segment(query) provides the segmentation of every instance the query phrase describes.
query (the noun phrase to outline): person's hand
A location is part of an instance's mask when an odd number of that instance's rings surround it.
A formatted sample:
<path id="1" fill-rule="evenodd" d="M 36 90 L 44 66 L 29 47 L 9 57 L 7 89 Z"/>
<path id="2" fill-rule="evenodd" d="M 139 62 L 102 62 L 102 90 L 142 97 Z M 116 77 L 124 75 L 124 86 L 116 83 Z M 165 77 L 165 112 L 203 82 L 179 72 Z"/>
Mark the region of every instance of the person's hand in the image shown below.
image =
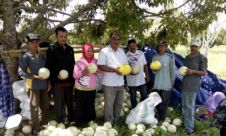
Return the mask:
<path id="1" fill-rule="evenodd" d="M 89 73 L 89 71 L 87 67 L 81 72 L 85 75 L 88 75 Z"/>
<path id="2" fill-rule="evenodd" d="M 35 78 L 33 79 L 42 80 L 46 80 L 46 79 L 37 75 L 32 76 Z"/>
<path id="3" fill-rule="evenodd" d="M 52 87 L 51 83 L 48 83 L 47 91 L 49 92 L 50 91 Z"/>
<path id="4" fill-rule="evenodd" d="M 186 75 L 192 75 L 193 74 L 193 70 L 191 69 L 187 69 L 185 76 Z"/>
<path id="5" fill-rule="evenodd" d="M 149 82 L 150 80 L 149 76 L 146 76 L 145 78 L 146 82 Z"/>
<path id="6" fill-rule="evenodd" d="M 119 70 L 115 69 L 114 72 L 118 75 L 122 76 L 123 75 Z"/>
<path id="7" fill-rule="evenodd" d="M 102 73 L 102 71 L 98 68 L 95 74 L 97 74 L 97 75 Z"/>

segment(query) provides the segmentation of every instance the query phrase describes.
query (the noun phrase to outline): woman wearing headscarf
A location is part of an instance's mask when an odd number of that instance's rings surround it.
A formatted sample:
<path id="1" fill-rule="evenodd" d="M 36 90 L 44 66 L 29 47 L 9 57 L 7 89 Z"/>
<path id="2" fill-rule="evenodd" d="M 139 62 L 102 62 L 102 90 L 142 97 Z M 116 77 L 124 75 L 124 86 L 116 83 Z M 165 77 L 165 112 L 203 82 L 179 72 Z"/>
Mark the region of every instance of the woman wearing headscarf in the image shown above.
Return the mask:
<path id="1" fill-rule="evenodd" d="M 90 121 L 95 119 L 96 118 L 95 109 L 95 105 L 96 83 L 96 72 L 91 74 L 88 68 L 89 64 L 94 63 L 95 65 L 97 61 L 94 57 L 94 48 L 92 44 L 88 43 L 87 43 L 83 45 L 82 53 L 82 57 L 78 60 L 74 66 L 74 69 L 73 76 L 75 79 L 75 121 L 78 126 L 84 125 Z"/>

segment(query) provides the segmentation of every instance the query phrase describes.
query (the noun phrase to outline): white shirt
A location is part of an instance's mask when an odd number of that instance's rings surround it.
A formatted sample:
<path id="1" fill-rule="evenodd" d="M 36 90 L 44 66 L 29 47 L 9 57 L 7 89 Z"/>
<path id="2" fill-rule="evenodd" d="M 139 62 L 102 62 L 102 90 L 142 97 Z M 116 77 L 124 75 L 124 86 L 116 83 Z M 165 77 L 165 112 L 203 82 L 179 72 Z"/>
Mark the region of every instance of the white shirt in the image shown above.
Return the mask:
<path id="1" fill-rule="evenodd" d="M 112 68 L 117 68 L 121 65 L 124 64 L 128 64 L 128 62 L 126 56 L 124 52 L 121 48 L 119 48 L 115 51 L 112 49 L 110 45 L 102 49 L 101 50 L 99 54 L 98 61 L 97 60 L 97 65 L 105 65 Z M 124 77 L 116 74 L 117 73 L 111 72 L 104 72 L 103 78 L 102 80 L 102 84 L 108 86 L 120 86 L 124 85 Z"/>
<path id="2" fill-rule="evenodd" d="M 130 65 L 132 66 L 136 64 L 140 65 L 139 66 L 139 73 L 135 75 L 127 75 L 126 77 L 127 81 L 127 85 L 130 86 L 139 86 L 145 84 L 146 80 L 145 82 L 144 69 L 144 65 L 147 64 L 144 54 L 142 51 L 136 50 L 136 52 L 134 53 L 130 52 L 130 51 L 126 53 L 127 58 Z"/>

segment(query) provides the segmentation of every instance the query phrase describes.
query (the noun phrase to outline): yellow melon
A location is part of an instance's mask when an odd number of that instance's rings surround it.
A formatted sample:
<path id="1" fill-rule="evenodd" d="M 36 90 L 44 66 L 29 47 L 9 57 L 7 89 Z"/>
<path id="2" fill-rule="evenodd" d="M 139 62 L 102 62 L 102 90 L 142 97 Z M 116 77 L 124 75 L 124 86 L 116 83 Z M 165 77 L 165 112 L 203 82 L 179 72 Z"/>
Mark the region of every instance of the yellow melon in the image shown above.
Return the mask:
<path id="1" fill-rule="evenodd" d="M 153 61 L 150 65 L 150 69 L 154 71 L 157 71 L 161 69 L 161 62 L 159 61 Z"/>
<path id="2" fill-rule="evenodd" d="M 117 70 L 124 75 L 127 75 L 131 73 L 131 69 L 130 65 L 126 64 L 122 64 Z"/>

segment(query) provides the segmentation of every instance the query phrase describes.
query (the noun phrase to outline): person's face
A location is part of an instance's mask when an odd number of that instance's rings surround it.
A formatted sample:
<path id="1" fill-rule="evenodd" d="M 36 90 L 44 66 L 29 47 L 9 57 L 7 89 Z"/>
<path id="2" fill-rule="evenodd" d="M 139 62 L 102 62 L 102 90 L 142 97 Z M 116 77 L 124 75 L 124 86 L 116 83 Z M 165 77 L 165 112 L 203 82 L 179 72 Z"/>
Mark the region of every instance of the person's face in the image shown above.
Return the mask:
<path id="1" fill-rule="evenodd" d="M 93 56 L 94 52 L 95 51 L 91 48 L 89 48 L 86 53 L 86 56 L 89 57 Z"/>
<path id="2" fill-rule="evenodd" d="M 137 44 L 135 43 L 130 43 L 128 46 L 129 51 L 133 53 L 135 53 L 137 49 Z"/>
<path id="3" fill-rule="evenodd" d="M 28 49 L 33 52 L 38 53 L 39 49 L 39 41 L 37 40 L 33 40 L 27 43 L 28 45 Z"/>
<path id="4" fill-rule="evenodd" d="M 191 53 L 194 54 L 198 53 L 200 48 L 201 47 L 199 47 L 195 45 L 191 45 L 190 48 Z"/>
<path id="5" fill-rule="evenodd" d="M 110 44 L 112 47 L 113 48 L 117 48 L 118 47 L 120 42 L 120 38 L 117 34 L 113 34 L 111 38 L 110 39 Z"/>
<path id="6" fill-rule="evenodd" d="M 166 53 L 167 47 L 165 44 L 160 44 L 158 48 L 160 54 L 162 54 Z"/>
<path id="7" fill-rule="evenodd" d="M 58 31 L 56 36 L 58 44 L 61 45 L 65 45 L 67 42 L 67 32 L 59 31 Z"/>

